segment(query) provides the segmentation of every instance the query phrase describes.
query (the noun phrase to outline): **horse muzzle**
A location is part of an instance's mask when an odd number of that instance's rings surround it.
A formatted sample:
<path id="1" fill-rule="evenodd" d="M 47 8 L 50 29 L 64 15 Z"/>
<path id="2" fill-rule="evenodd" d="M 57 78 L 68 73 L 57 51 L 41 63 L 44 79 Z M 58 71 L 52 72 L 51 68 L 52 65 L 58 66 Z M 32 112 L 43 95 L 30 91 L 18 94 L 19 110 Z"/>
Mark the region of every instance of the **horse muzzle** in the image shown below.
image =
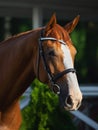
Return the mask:
<path id="1" fill-rule="evenodd" d="M 73 95 L 75 96 L 70 95 L 66 96 L 65 100 L 60 101 L 63 102 L 63 107 L 67 110 L 76 110 L 80 107 L 82 99 L 82 95 L 80 91 L 79 95 Z M 61 91 L 60 88 L 61 87 L 57 84 L 53 84 L 55 83 L 51 84 L 51 88 L 54 93 L 58 95 L 59 95 L 60 98 L 62 98 L 62 95 L 60 91 Z"/>
<path id="2" fill-rule="evenodd" d="M 65 110 L 71 110 L 69 111 L 73 110 L 76 110 L 80 107 L 82 99 L 81 95 L 79 99 L 75 98 L 70 95 L 68 96 L 67 97 L 65 100 L 64 106 Z"/>

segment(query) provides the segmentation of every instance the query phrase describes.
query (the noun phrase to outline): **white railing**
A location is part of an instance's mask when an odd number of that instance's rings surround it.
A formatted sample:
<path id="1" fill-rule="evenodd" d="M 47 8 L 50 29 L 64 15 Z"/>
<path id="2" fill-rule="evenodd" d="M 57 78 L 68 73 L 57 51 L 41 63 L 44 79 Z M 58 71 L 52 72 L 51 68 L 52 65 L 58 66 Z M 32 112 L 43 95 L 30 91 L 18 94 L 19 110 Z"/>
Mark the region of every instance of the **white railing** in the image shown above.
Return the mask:
<path id="1" fill-rule="evenodd" d="M 83 113 L 77 110 L 78 111 L 71 111 L 70 113 L 77 117 L 77 118 L 81 120 L 89 126 L 96 130 L 98 130 L 98 123 L 93 120 L 89 117 Z M 87 86 L 81 85 L 80 88 L 83 94 L 83 97 L 86 98 L 91 98 L 98 97 L 98 86 Z M 30 90 L 31 92 L 30 86 L 24 94 L 22 94 L 26 97 L 20 102 L 20 106 L 22 110 L 25 106 L 27 106 L 30 100 Z"/>
<path id="2" fill-rule="evenodd" d="M 98 98 L 98 86 L 92 86 L 94 85 L 87 86 L 81 85 L 80 88 L 82 92 L 84 97 L 96 97 L 97 96 Z"/>
<path id="3" fill-rule="evenodd" d="M 83 113 L 78 110 L 76 111 L 71 111 L 70 113 L 77 117 L 77 118 L 81 120 L 85 123 L 92 128 L 96 130 L 98 130 L 98 123 L 96 122 L 92 119 Z M 81 85 L 80 88 L 83 94 L 83 97 L 86 98 L 94 98 L 94 97 L 98 98 L 98 86 L 89 85 L 91 86 L 89 86 Z"/>

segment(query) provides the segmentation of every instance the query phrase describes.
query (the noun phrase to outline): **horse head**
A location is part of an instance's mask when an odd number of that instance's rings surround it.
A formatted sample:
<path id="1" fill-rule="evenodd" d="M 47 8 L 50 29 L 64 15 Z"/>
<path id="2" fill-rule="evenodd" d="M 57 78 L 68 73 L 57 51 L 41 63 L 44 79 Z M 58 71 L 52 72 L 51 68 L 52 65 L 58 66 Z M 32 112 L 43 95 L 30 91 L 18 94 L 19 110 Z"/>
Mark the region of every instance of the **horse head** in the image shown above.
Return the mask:
<path id="1" fill-rule="evenodd" d="M 67 24 L 63 27 L 57 24 L 55 13 L 51 18 L 47 25 L 41 31 L 39 42 L 39 54 L 38 58 L 39 70 L 37 75 L 39 80 L 41 81 L 48 84 L 54 93 L 58 94 L 59 96 L 61 106 L 62 106 L 67 110 L 77 110 L 79 107 L 81 103 L 82 99 L 82 95 L 80 90 L 79 87 L 77 79 L 76 72 L 74 68 L 74 59 L 76 54 L 76 50 L 73 44 L 69 35 L 74 29 L 76 26 L 79 20 L 79 16 L 78 16 L 72 21 Z"/>

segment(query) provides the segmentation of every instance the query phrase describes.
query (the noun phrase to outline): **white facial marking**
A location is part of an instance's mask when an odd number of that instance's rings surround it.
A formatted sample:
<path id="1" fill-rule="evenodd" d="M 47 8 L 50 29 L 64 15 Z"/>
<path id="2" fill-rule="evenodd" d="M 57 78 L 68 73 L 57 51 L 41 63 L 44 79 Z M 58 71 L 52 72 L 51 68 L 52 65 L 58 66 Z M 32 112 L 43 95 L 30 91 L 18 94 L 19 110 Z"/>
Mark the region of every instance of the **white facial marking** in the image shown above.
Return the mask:
<path id="1" fill-rule="evenodd" d="M 61 48 L 63 52 L 64 55 L 63 58 L 64 56 L 63 61 L 65 68 L 66 69 L 74 68 L 74 67 L 71 55 L 70 51 L 67 45 L 65 45 L 61 44 Z M 70 72 L 66 74 L 68 76 L 66 77 L 68 82 L 69 86 L 72 86 L 79 90 L 79 87 L 76 74 L 71 72 Z"/>
<path id="2" fill-rule="evenodd" d="M 61 48 L 64 54 L 64 58 L 63 61 L 65 68 L 66 69 L 73 68 L 73 64 L 71 54 L 69 49 L 67 45 L 65 45 L 61 44 Z"/>

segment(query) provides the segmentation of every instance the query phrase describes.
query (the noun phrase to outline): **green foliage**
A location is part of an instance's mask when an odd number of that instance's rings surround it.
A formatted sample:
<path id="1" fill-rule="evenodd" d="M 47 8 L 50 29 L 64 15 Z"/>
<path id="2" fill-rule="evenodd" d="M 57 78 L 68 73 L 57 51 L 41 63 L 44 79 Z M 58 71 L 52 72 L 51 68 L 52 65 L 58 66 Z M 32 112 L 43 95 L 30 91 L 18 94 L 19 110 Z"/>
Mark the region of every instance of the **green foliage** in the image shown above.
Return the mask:
<path id="1" fill-rule="evenodd" d="M 45 85 L 36 80 L 35 80 L 32 85 L 35 88 L 32 91 L 31 95 L 31 99 L 29 105 L 22 111 L 23 119 L 23 123 L 21 127 L 21 130 L 75 130 L 75 126 L 73 124 L 70 115 L 69 117 L 69 113 L 64 110 L 61 110 L 59 107 L 58 100 L 58 96 L 49 91 L 49 88 Z"/>
<path id="2" fill-rule="evenodd" d="M 86 74 L 87 76 L 87 72 L 86 59 L 84 58 L 85 56 L 85 52 L 86 38 L 86 30 L 83 26 L 82 28 L 78 30 L 74 30 L 71 36 L 73 42 L 76 48 L 77 52 L 75 60 L 75 68 L 77 69 L 78 77 L 79 78 L 82 83 L 85 77 Z"/>
<path id="3" fill-rule="evenodd" d="M 75 61 L 76 61 L 75 64 L 75 68 L 77 69 L 77 73 L 78 77 L 80 83 L 98 83 L 98 72 L 97 74 L 98 70 L 98 40 L 97 36 L 98 28 L 98 24 L 93 22 L 90 22 L 86 23 L 81 23 L 72 33 L 71 37 L 73 42 L 77 49 L 77 53 Z"/>

